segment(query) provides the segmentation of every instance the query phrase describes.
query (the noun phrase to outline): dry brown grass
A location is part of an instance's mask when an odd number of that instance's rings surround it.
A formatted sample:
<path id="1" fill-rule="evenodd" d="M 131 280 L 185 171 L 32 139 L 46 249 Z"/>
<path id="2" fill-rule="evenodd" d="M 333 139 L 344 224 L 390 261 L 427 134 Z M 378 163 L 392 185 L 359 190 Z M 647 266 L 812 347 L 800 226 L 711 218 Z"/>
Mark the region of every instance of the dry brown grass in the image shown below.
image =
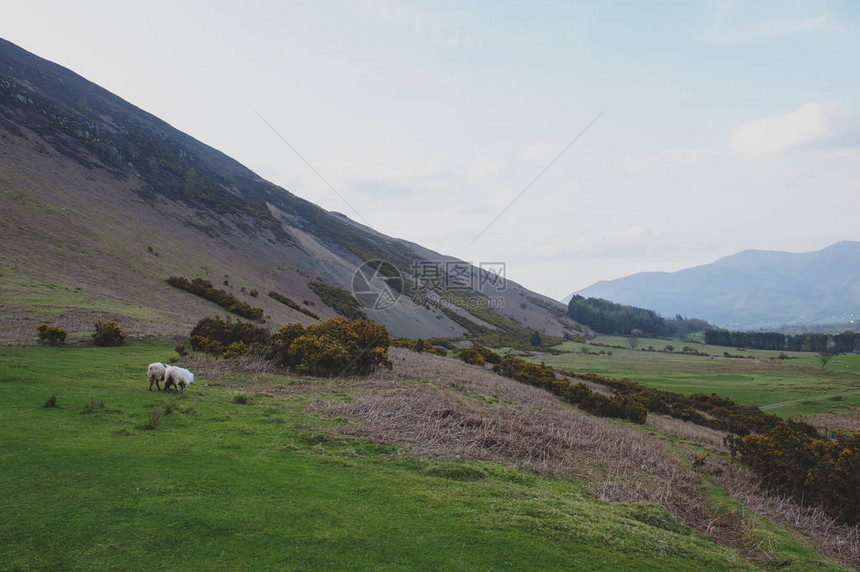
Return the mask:
<path id="1" fill-rule="evenodd" d="M 348 403 L 321 399 L 311 405 L 316 412 L 353 420 L 332 430 L 349 435 L 407 447 L 415 454 L 442 457 L 463 457 L 520 466 L 542 473 L 568 475 L 587 479 L 587 489 L 600 499 L 608 501 L 652 501 L 665 505 L 679 521 L 704 530 L 709 520 L 697 475 L 681 466 L 675 457 L 658 440 L 617 422 L 592 417 L 564 404 L 547 392 L 454 360 L 393 348 L 389 351 L 395 368 L 355 382 L 354 387 L 377 389 L 360 393 L 356 400 Z"/>
<path id="2" fill-rule="evenodd" d="M 823 414 L 819 414 L 800 416 L 795 419 L 805 422 L 819 428 L 823 428 L 832 431 L 841 430 L 847 432 L 860 432 L 860 409 L 853 407 L 850 411 L 839 413 Z"/>
<path id="3" fill-rule="evenodd" d="M 721 452 L 729 451 L 724 444 L 724 439 L 728 433 L 667 416 L 649 413 L 646 422 L 648 426 L 662 433 L 675 436 L 691 442 L 696 443 Z"/>
<path id="4" fill-rule="evenodd" d="M 190 354 L 179 359 L 181 366 L 193 371 L 196 376 L 202 376 L 221 385 L 239 385 L 246 386 L 250 384 L 269 384 L 279 371 L 271 362 L 259 356 L 250 355 L 229 359 L 221 359 L 201 354 Z M 243 374 L 241 377 L 236 376 L 237 372 Z"/>
<path id="5" fill-rule="evenodd" d="M 825 554 L 850 566 L 860 569 L 860 525 L 850 526 L 841 524 L 827 515 L 820 508 L 803 506 L 791 499 L 761 489 L 761 480 L 748 468 L 733 464 L 723 459 L 710 456 L 705 462 L 703 470 L 713 475 L 717 483 L 721 486 L 735 499 L 756 513 L 772 521 L 802 534 L 811 542 L 821 548 Z"/>
<path id="6" fill-rule="evenodd" d="M 365 377 L 323 380 L 308 378 L 284 385 L 268 363 L 260 359 L 214 360 L 210 358 L 184 358 L 183 365 L 225 385 L 241 384 L 243 389 L 271 393 L 317 394 L 310 406 L 315 413 L 349 420 L 341 425 L 322 429 L 406 448 L 413 454 L 432 457 L 486 460 L 548 474 L 564 475 L 584 479 L 589 493 L 606 502 L 654 501 L 667 507 L 676 519 L 734 547 L 751 560 L 775 560 L 767 539 L 755 534 L 760 515 L 799 532 L 832 557 L 852 566 L 860 565 L 860 534 L 857 527 L 840 526 L 819 510 L 799 506 L 791 501 L 758 491 L 758 481 L 752 473 L 715 456 L 708 456 L 702 470 L 714 476 L 719 486 L 752 511 L 736 510 L 714 514 L 707 509 L 697 473 L 684 467 L 657 437 L 646 434 L 634 426 L 588 415 L 564 403 L 546 391 L 504 378 L 484 369 L 455 360 L 399 348 L 388 349 L 394 367 Z M 662 416 L 649 415 L 648 425 L 657 431 L 723 451 L 723 433 Z M 356 398 L 350 401 L 325 399 L 326 394 L 343 394 L 346 390 Z"/>

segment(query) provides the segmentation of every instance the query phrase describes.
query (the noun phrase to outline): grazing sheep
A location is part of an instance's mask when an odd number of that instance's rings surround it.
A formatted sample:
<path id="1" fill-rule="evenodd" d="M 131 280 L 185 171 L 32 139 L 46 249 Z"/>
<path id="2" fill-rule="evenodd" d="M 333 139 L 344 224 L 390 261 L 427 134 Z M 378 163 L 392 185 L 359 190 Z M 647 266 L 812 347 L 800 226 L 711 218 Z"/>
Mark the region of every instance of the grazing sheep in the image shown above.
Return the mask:
<path id="1" fill-rule="evenodd" d="M 165 385 L 164 390 L 166 393 L 172 384 L 176 389 L 177 393 L 183 393 L 186 387 L 194 382 L 194 374 L 186 369 L 174 366 L 165 366 L 164 381 Z"/>
<path id="2" fill-rule="evenodd" d="M 156 362 L 148 365 L 149 390 L 151 391 L 154 382 L 159 392 L 161 389 L 159 382 L 165 380 L 165 365 L 159 362 Z"/>

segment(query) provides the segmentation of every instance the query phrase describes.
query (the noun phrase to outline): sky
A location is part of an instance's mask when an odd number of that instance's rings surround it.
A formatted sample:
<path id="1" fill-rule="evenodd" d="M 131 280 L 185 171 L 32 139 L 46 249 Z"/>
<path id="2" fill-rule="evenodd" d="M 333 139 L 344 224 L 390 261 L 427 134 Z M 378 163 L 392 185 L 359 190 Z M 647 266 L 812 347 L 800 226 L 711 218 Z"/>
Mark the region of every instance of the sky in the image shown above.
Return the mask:
<path id="1" fill-rule="evenodd" d="M 473 2 L 374 0 L 128 2 L 1 0 L 0 36 L 38 55 L 65 66 L 237 160 L 292 193 L 386 233 L 477 264 L 504 262 L 508 279 L 557 299 L 595 283 L 643 271 L 671 271 L 706 263 L 745 249 L 814 251 L 841 240 L 860 240 L 860 3 L 853 1 L 807 1 Z"/>

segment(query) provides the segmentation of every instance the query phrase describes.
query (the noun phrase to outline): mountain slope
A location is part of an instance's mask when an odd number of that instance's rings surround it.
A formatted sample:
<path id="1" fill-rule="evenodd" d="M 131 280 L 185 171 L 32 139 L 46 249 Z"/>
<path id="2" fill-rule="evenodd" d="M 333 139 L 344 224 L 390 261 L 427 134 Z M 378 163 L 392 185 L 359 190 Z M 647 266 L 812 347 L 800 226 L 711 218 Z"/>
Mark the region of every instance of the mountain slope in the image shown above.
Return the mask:
<path id="1" fill-rule="evenodd" d="M 610 281 L 601 281 L 578 292 L 582 296 L 604 298 L 620 303 L 652 309 L 665 316 L 682 315 L 700 318 L 723 327 L 734 328 L 753 328 L 783 325 L 846 322 L 860 316 L 860 242 L 843 241 L 814 252 L 804 253 L 752 250 L 744 251 L 721 259 L 711 264 L 691 268 L 672 273 L 652 272 L 640 273 Z"/>
<path id="2" fill-rule="evenodd" d="M 391 262 L 414 288 L 385 310 L 362 309 L 371 318 L 386 324 L 396 337 L 457 336 L 482 324 L 488 330 L 510 327 L 536 329 L 559 336 L 565 328 L 557 319 L 559 304 L 508 281 L 504 289 L 481 283 L 479 269 L 468 266 L 466 275 L 474 286 L 461 291 L 463 300 L 497 300 L 492 310 L 477 311 L 452 304 L 452 288 L 440 288 L 444 304 L 415 303 L 424 284 L 414 268 L 451 259 L 410 243 L 375 232 L 340 215 L 326 211 L 257 176 L 241 164 L 62 67 L 0 40 L 0 242 L 0 339 L 32 339 L 35 324 L 45 319 L 73 331 L 88 331 L 94 318 L 116 318 L 132 333 L 185 333 L 199 317 L 224 312 L 213 304 L 167 285 L 164 279 L 173 275 L 204 278 L 253 306 L 262 307 L 270 325 L 314 319 L 266 296 L 272 290 L 295 300 L 323 319 L 338 315 L 311 286 L 319 281 L 350 292 L 354 275 L 363 262 L 380 258 Z M 380 292 L 387 285 L 378 277 L 371 282 Z"/>

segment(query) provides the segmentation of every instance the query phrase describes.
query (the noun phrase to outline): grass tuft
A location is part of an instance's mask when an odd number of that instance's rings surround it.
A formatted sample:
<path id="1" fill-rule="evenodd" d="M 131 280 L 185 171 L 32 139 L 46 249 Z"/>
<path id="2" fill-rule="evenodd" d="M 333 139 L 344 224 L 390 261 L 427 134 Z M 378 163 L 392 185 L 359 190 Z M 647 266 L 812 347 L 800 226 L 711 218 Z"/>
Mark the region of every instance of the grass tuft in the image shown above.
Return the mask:
<path id="1" fill-rule="evenodd" d="M 154 407 L 149 419 L 143 424 L 143 428 L 149 430 L 155 430 L 158 426 L 163 416 L 167 415 L 173 412 L 173 408 L 171 404 L 165 401 L 162 402 Z"/>
<path id="2" fill-rule="evenodd" d="M 105 404 L 104 400 L 99 399 L 93 396 L 90 401 L 84 408 L 81 413 L 84 414 L 91 414 L 99 412 L 105 410 Z"/>

